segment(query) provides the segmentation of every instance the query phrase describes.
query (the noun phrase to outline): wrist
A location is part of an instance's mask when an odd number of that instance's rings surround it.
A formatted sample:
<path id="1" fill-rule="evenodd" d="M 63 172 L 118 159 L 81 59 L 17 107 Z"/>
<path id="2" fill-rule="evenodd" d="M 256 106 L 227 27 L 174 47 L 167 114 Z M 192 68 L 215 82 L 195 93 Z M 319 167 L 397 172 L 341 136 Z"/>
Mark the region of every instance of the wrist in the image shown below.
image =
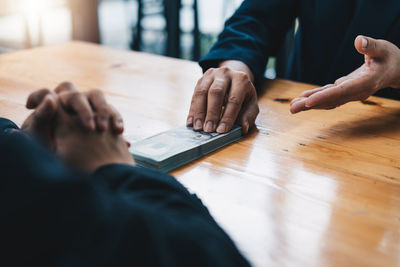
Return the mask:
<path id="1" fill-rule="evenodd" d="M 226 61 L 222 61 L 219 65 L 219 67 L 227 67 L 232 70 L 235 71 L 240 71 L 245 73 L 248 75 L 251 82 L 254 83 L 254 75 L 251 70 L 246 64 L 241 61 L 235 60 L 224 60 Z"/>

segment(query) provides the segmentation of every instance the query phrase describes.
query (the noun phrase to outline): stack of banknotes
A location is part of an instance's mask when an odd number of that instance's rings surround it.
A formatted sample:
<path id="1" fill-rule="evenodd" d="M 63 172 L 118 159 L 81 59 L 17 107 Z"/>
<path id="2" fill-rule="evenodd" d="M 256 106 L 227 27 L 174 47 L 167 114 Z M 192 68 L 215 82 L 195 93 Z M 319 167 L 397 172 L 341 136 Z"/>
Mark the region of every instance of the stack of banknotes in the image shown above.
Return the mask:
<path id="1" fill-rule="evenodd" d="M 164 132 L 142 140 L 135 143 L 131 146 L 130 151 L 134 158 L 137 166 L 151 168 L 166 172 L 167 172 L 186 164 L 207 154 L 225 146 L 240 139 L 241 137 L 241 127 L 235 125 L 232 130 L 225 134 L 198 132 L 194 131 L 191 127 L 181 127 Z"/>

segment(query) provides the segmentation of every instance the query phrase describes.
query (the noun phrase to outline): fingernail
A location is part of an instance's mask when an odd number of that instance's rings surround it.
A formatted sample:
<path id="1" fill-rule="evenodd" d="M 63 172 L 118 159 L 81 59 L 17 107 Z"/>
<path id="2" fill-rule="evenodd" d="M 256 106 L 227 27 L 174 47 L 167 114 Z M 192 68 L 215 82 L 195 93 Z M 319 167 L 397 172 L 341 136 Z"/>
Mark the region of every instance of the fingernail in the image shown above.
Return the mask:
<path id="1" fill-rule="evenodd" d="M 191 116 L 192 117 L 188 117 L 186 125 L 187 124 L 188 125 L 192 125 L 193 121 L 193 117 Z"/>
<path id="2" fill-rule="evenodd" d="M 362 49 L 365 50 L 367 49 L 368 45 L 368 40 L 366 38 L 362 38 Z"/>
<path id="3" fill-rule="evenodd" d="M 212 132 L 213 130 L 213 123 L 212 121 L 208 121 L 205 126 L 205 127 L 204 131 L 207 132 Z"/>
<path id="4" fill-rule="evenodd" d="M 196 129 L 194 130 L 200 130 L 202 127 L 202 121 L 199 119 L 198 118 L 195 122 L 194 128 Z"/>
<path id="5" fill-rule="evenodd" d="M 122 127 L 123 127 L 124 123 L 123 125 L 123 120 L 119 119 L 118 121 L 117 119 L 117 126 Z"/>
<path id="6" fill-rule="evenodd" d="M 221 125 L 220 123 L 216 131 L 219 133 L 225 133 L 226 131 L 226 124 L 225 123 L 221 123 Z"/>

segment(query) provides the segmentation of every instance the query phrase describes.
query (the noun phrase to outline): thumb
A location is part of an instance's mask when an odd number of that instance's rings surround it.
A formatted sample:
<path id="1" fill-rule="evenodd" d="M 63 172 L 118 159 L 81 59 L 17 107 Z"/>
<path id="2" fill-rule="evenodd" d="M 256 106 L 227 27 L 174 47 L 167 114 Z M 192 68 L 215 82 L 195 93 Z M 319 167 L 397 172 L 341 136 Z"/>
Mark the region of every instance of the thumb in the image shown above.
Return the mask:
<path id="1" fill-rule="evenodd" d="M 355 39 L 355 47 L 360 54 L 366 55 L 373 58 L 381 58 L 386 56 L 387 54 L 387 49 L 386 44 L 384 41 L 360 35 Z"/>

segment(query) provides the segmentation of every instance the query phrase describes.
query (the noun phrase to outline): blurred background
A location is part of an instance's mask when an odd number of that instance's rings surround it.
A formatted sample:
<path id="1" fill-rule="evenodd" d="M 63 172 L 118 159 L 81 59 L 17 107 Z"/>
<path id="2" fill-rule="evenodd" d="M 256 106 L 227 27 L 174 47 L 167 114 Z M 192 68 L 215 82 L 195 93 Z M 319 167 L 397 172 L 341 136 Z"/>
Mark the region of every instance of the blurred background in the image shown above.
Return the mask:
<path id="1" fill-rule="evenodd" d="M 65 43 L 71 40 L 80 40 L 93 42 L 116 48 L 148 52 L 172 57 L 196 60 L 205 55 L 217 38 L 218 34 L 222 31 L 225 20 L 230 17 L 243 0 L 0 0 L 0 53 L 5 53 L 21 49 Z M 266 77 L 275 78 L 274 59 L 269 61 Z"/>

